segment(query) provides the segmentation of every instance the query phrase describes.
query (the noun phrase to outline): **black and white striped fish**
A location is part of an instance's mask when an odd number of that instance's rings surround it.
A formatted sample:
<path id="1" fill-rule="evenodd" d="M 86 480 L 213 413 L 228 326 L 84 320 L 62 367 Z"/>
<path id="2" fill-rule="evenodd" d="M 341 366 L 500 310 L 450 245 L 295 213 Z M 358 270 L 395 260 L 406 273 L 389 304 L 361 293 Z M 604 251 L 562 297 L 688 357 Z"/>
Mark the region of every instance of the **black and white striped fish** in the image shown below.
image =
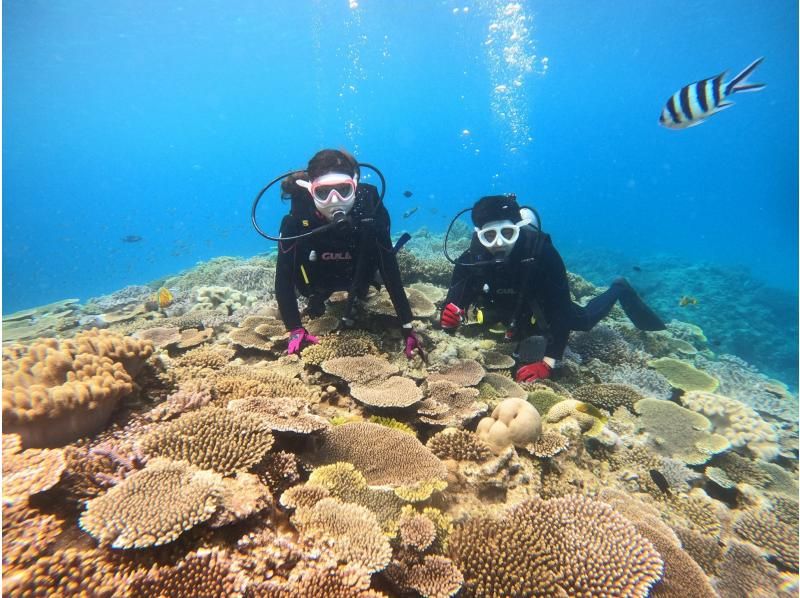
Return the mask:
<path id="1" fill-rule="evenodd" d="M 728 82 L 723 82 L 726 72 L 721 73 L 715 77 L 701 80 L 685 86 L 670 97 L 660 115 L 659 122 L 662 126 L 672 129 L 682 129 L 700 124 L 712 115 L 733 105 L 728 99 L 733 93 L 740 92 L 758 91 L 766 86 L 763 84 L 746 82 L 747 78 L 763 60 L 763 57 L 754 61 Z"/>

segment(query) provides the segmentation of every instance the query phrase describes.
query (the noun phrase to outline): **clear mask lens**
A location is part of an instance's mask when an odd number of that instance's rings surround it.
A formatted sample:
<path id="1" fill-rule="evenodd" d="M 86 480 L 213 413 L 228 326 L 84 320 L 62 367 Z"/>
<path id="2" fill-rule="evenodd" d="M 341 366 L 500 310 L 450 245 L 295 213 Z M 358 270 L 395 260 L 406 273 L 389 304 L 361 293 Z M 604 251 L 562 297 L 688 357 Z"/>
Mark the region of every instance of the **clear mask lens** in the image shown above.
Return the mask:
<path id="1" fill-rule="evenodd" d="M 321 184 L 314 187 L 313 194 L 315 200 L 322 203 L 326 203 L 332 201 L 334 193 L 338 196 L 339 201 L 346 201 L 352 198 L 355 194 L 355 185 L 353 181 L 329 184 Z"/>
<path id="2" fill-rule="evenodd" d="M 509 221 L 495 223 L 491 223 L 480 229 L 476 228 L 475 230 L 482 245 L 488 249 L 497 249 L 514 245 L 518 239 L 520 230 L 522 227 L 530 223 L 530 220 L 526 219 L 515 224 Z"/>

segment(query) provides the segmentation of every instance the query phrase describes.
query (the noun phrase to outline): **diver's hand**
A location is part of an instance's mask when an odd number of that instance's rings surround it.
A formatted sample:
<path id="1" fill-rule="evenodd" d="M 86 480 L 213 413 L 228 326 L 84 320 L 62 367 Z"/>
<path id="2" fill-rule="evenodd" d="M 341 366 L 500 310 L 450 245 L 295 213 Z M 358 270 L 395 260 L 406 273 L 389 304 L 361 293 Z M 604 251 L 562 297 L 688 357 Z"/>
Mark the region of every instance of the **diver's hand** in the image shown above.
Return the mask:
<path id="1" fill-rule="evenodd" d="M 519 368 L 515 378 L 517 382 L 532 382 L 538 379 L 548 379 L 552 370 L 551 366 L 543 361 L 537 362 L 525 365 Z"/>
<path id="2" fill-rule="evenodd" d="M 423 362 L 427 363 L 427 358 L 423 348 L 421 339 L 417 333 L 410 327 L 406 328 L 405 325 L 402 329 L 403 335 L 405 339 L 405 346 L 404 353 L 408 359 L 412 359 L 414 356 L 414 351 L 417 350 Z"/>
<path id="3" fill-rule="evenodd" d="M 316 344 L 319 342 L 317 337 L 309 334 L 305 328 L 301 327 L 292 330 L 290 334 L 287 354 L 294 354 L 299 352 L 303 344 Z"/>
<path id="4" fill-rule="evenodd" d="M 461 322 L 465 319 L 465 311 L 453 303 L 448 303 L 442 311 L 440 322 L 442 328 L 447 329 L 453 329 L 459 326 Z"/>

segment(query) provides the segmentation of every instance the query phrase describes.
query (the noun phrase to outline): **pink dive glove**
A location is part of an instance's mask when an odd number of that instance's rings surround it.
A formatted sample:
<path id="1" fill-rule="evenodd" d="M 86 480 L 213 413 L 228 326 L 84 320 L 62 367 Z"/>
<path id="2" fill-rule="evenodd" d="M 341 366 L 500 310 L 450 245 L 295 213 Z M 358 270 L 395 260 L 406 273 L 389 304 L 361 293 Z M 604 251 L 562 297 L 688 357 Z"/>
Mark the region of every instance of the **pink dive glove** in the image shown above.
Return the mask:
<path id="1" fill-rule="evenodd" d="M 405 339 L 405 354 L 408 359 L 413 359 L 415 349 L 419 354 L 423 361 L 427 363 L 426 355 L 419 337 L 412 328 L 402 328 Z"/>
<path id="2" fill-rule="evenodd" d="M 292 330 L 289 337 L 288 352 L 289 355 L 294 354 L 299 352 L 303 344 L 303 343 L 310 344 L 318 344 L 318 339 L 316 336 L 310 335 L 305 328 L 300 327 Z"/>

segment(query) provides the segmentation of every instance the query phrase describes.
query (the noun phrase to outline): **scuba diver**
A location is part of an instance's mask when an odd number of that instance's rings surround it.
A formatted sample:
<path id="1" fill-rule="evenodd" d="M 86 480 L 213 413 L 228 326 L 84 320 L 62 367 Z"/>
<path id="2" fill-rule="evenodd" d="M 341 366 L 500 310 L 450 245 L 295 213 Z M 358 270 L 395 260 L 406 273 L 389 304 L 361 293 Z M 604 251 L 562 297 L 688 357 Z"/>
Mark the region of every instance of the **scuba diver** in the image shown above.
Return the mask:
<path id="1" fill-rule="evenodd" d="M 253 204 L 252 219 L 256 230 L 267 238 L 279 241 L 275 285 L 275 292 L 281 317 L 290 334 L 288 354 L 298 353 L 305 344 L 315 344 L 319 341 L 302 326 L 296 291 L 308 299 L 304 314 L 314 318 L 325 313 L 327 300 L 334 291 L 348 291 L 347 307 L 340 323 L 346 327 L 352 326 L 357 303 L 365 297 L 378 272 L 386 287 L 402 327 L 406 355 L 410 360 L 416 350 L 426 360 L 420 338 L 412 328 L 412 312 L 404 290 L 394 248 L 391 243 L 389 214 L 382 202 L 385 183 L 381 172 L 369 165 L 358 163 L 354 157 L 342 151 L 327 149 L 320 151 L 311 158 L 305 171 L 290 172 L 274 180 L 261 191 Z M 282 219 L 279 237 L 271 237 L 260 230 L 255 219 L 257 203 L 266 190 L 281 179 L 282 199 L 291 200 L 290 212 Z M 376 171 L 383 185 L 380 195 L 375 186 L 360 181 L 362 165 Z"/>
<path id="2" fill-rule="evenodd" d="M 565 266 L 549 235 L 541 231 L 538 215 L 533 209 L 519 206 L 514 195 L 483 196 L 473 207 L 460 211 L 451 223 L 450 229 L 460 215 L 470 210 L 474 227 L 470 247 L 454 262 L 447 253 L 447 239 L 445 239 L 445 255 L 455 266 L 440 322 L 443 329 L 455 329 L 467 316 L 467 311 L 472 305 L 477 321 L 490 325 L 501 323 L 507 326 L 506 339 L 517 343 L 515 354 L 517 361 L 516 381 L 527 382 L 547 378 L 566 348 L 570 331 L 588 331 L 607 315 L 617 301 L 633 324 L 640 330 L 665 330 L 665 324 L 643 301 L 624 277 L 616 279 L 608 289 L 582 307 L 572 302 Z"/>

